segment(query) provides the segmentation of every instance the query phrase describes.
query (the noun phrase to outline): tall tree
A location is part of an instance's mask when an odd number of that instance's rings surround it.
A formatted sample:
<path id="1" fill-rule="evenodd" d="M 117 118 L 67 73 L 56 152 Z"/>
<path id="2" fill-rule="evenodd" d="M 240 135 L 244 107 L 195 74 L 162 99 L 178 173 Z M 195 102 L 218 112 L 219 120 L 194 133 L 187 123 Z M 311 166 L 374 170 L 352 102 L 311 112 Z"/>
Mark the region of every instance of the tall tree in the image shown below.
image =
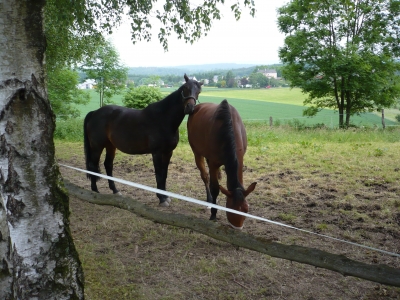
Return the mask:
<path id="1" fill-rule="evenodd" d="M 109 101 L 113 95 L 121 93 L 125 89 L 127 77 L 128 69 L 121 64 L 117 50 L 114 47 L 108 40 L 105 43 L 99 46 L 94 54 L 94 57 L 84 64 L 84 68 L 88 77 L 96 80 L 96 85 L 95 90 L 99 93 L 100 99 L 100 108 Z"/>
<path id="2" fill-rule="evenodd" d="M 300 87 L 308 96 L 304 104 L 310 106 L 304 111 L 304 115 L 315 115 L 321 108 L 329 108 L 339 110 L 339 127 L 345 127 L 350 125 L 350 117 L 355 114 L 393 105 L 400 96 L 400 82 L 399 78 L 400 62 L 395 59 L 400 57 L 400 2 L 391 0 L 378 0 L 374 1 L 358 0 L 354 1 L 344 0 L 314 1 L 308 0 L 293 0 L 279 9 L 278 26 L 283 33 L 287 34 L 284 45 L 279 51 L 279 57 L 285 65 L 283 69 L 283 76 L 290 81 L 291 87 Z"/>
<path id="3" fill-rule="evenodd" d="M 237 83 L 235 82 L 234 75 L 232 71 L 228 71 L 225 78 L 226 84 L 227 87 L 230 88 L 237 87 Z"/>
<path id="4" fill-rule="evenodd" d="M 90 19 L 81 17 L 93 13 L 85 6 L 80 6 L 71 1 L 47 0 L 44 12 L 44 29 L 47 41 L 46 56 L 46 68 L 48 88 L 48 97 L 54 112 L 58 118 L 64 118 L 79 117 L 79 111 L 75 105 L 86 104 L 89 100 L 89 94 L 82 90 L 78 90 L 79 77 L 78 72 L 73 70 L 83 62 L 90 61 L 100 46 L 105 42 L 101 32 L 98 27 L 94 26 Z M 59 9 L 61 5 L 64 9 Z"/>
<path id="5" fill-rule="evenodd" d="M 0 299 L 83 299 L 83 275 L 81 265 L 71 237 L 68 215 L 68 201 L 54 156 L 53 132 L 55 124 L 54 115 L 47 97 L 45 61 L 46 43 L 43 27 L 43 11 L 46 1 L 42 0 L 21 1 L 17 0 L 0 1 L 0 41 L 2 46 L 0 52 L 0 199 L 0 252 L 1 258 Z M 94 28 L 100 32 L 105 30 L 109 32 L 128 6 L 133 24 L 133 39 L 150 38 L 150 13 L 155 2 L 151 0 L 130 1 L 124 0 L 102 1 L 93 0 L 61 1 L 49 0 L 49 3 L 57 3 L 57 22 L 61 22 L 73 32 L 79 32 L 83 37 Z M 188 42 L 193 42 L 211 28 L 211 20 L 220 18 L 218 4 L 223 4 L 224 0 L 204 0 L 202 6 L 194 6 L 187 0 L 166 0 L 162 11 L 151 13 L 161 19 L 161 26 L 159 40 L 166 48 L 169 35 L 173 30 Z M 237 18 L 240 16 L 240 2 L 231 7 Z M 253 0 L 240 1 L 254 13 Z"/>
<path id="6" fill-rule="evenodd" d="M 90 99 L 89 95 L 86 91 L 78 89 L 79 77 L 78 72 L 66 67 L 64 68 L 56 68 L 48 69 L 48 96 L 52 106 L 53 111 L 57 118 L 66 119 L 80 116 L 80 112 L 75 105 L 79 104 L 84 105 L 88 103 Z"/>
<path id="7" fill-rule="evenodd" d="M 254 85 L 252 86 L 255 87 L 264 87 L 268 85 L 268 78 L 261 73 L 257 72 L 253 72 L 255 73 L 250 74 L 249 79 L 250 84 Z"/>
<path id="8" fill-rule="evenodd" d="M 10 0 L 0 2 L 0 39 L 2 47 L 0 54 L 0 189 L 1 196 L 0 209 L 0 252 L 1 258 L 0 299 L 83 299 L 83 274 L 80 262 L 70 234 L 68 217 L 69 211 L 68 198 L 63 188 L 59 171 L 55 162 L 53 138 L 55 123 L 45 87 L 44 57 L 46 46 L 46 42 L 42 26 L 42 11 L 45 1 L 26 1 Z"/>

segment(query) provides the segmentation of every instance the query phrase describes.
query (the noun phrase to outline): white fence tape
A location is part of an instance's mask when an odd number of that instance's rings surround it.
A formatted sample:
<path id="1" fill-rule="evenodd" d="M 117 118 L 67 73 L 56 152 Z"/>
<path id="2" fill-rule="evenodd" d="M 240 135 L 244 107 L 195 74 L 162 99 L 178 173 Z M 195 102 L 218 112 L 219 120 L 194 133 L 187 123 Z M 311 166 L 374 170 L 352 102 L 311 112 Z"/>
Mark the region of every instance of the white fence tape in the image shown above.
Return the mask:
<path id="1" fill-rule="evenodd" d="M 221 210 L 245 216 L 247 217 L 277 225 L 307 233 L 333 240 L 341 242 L 371 250 L 379 252 L 396 257 L 400 257 L 400 254 L 395 253 L 352 242 L 329 236 L 298 228 L 278 222 L 246 213 L 234 210 L 221 206 L 204 201 L 199 200 L 189 197 L 174 193 L 169 192 L 155 188 L 121 179 L 97 173 L 66 165 L 62 164 L 58 164 L 61 166 L 79 171 L 85 173 L 97 176 L 106 179 L 110 180 L 141 189 L 179 199 L 189 202 L 204 206 L 211 207 Z"/>

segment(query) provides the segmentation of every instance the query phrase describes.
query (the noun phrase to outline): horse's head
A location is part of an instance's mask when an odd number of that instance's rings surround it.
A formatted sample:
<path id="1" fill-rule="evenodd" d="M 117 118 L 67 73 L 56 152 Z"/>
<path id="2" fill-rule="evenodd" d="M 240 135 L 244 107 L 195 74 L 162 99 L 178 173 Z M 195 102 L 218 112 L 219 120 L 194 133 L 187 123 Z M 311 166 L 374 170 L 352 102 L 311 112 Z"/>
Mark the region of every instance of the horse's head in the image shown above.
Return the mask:
<path id="1" fill-rule="evenodd" d="M 250 193 L 254 190 L 257 183 L 254 182 L 245 190 L 241 188 L 237 188 L 233 191 L 229 191 L 221 186 L 219 186 L 221 192 L 227 197 L 226 206 L 228 208 L 247 213 L 249 208 L 246 198 Z M 226 212 L 227 218 L 229 223 L 232 228 L 241 230 L 243 228 L 243 224 L 246 217 L 244 216 L 228 212 Z"/>
<path id="2" fill-rule="evenodd" d="M 185 83 L 182 87 L 182 94 L 181 92 L 184 109 L 184 113 L 187 114 L 191 114 L 193 111 L 201 91 L 201 87 L 203 83 L 192 80 L 188 78 L 186 74 L 185 73 L 184 78 L 186 82 Z"/>

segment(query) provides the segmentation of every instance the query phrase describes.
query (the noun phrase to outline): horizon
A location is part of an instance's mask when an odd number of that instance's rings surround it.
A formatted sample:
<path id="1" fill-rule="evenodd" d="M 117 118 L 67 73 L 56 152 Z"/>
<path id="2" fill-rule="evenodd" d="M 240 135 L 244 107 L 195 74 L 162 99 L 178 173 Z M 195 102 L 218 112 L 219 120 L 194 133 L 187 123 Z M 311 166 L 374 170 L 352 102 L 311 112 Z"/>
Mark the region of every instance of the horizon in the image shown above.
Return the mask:
<path id="1" fill-rule="evenodd" d="M 220 66 L 226 65 L 230 66 L 233 65 L 237 65 L 239 69 L 240 68 L 244 68 L 256 66 L 267 65 L 279 65 L 283 63 L 260 64 L 262 63 L 257 64 L 243 63 L 232 63 L 226 62 L 228 63 L 223 62 L 225 63 L 210 63 L 198 64 L 169 66 L 126 66 L 129 68 L 167 68 L 171 69 L 176 68 L 195 67 L 200 66 L 215 66 L 222 65 Z"/>

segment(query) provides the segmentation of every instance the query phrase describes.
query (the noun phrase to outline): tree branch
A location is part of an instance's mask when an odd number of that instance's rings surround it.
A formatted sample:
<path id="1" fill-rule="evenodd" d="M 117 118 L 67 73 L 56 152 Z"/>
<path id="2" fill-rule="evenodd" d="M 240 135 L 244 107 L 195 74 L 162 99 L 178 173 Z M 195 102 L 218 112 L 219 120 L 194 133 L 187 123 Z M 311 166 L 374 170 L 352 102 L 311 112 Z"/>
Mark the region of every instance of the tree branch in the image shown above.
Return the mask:
<path id="1" fill-rule="evenodd" d="M 385 265 L 372 265 L 352 260 L 342 255 L 332 254 L 321 250 L 294 245 L 286 245 L 274 242 L 223 226 L 217 223 L 195 218 L 180 214 L 171 214 L 156 210 L 126 196 L 117 196 L 109 194 L 99 194 L 81 188 L 64 179 L 64 184 L 70 194 L 82 200 L 99 205 L 108 205 L 127 210 L 149 220 L 159 223 L 190 229 L 208 236 L 234 245 L 252 250 L 275 257 L 307 264 L 337 272 L 345 276 L 352 276 L 388 285 L 400 287 L 400 269 L 396 269 Z"/>

